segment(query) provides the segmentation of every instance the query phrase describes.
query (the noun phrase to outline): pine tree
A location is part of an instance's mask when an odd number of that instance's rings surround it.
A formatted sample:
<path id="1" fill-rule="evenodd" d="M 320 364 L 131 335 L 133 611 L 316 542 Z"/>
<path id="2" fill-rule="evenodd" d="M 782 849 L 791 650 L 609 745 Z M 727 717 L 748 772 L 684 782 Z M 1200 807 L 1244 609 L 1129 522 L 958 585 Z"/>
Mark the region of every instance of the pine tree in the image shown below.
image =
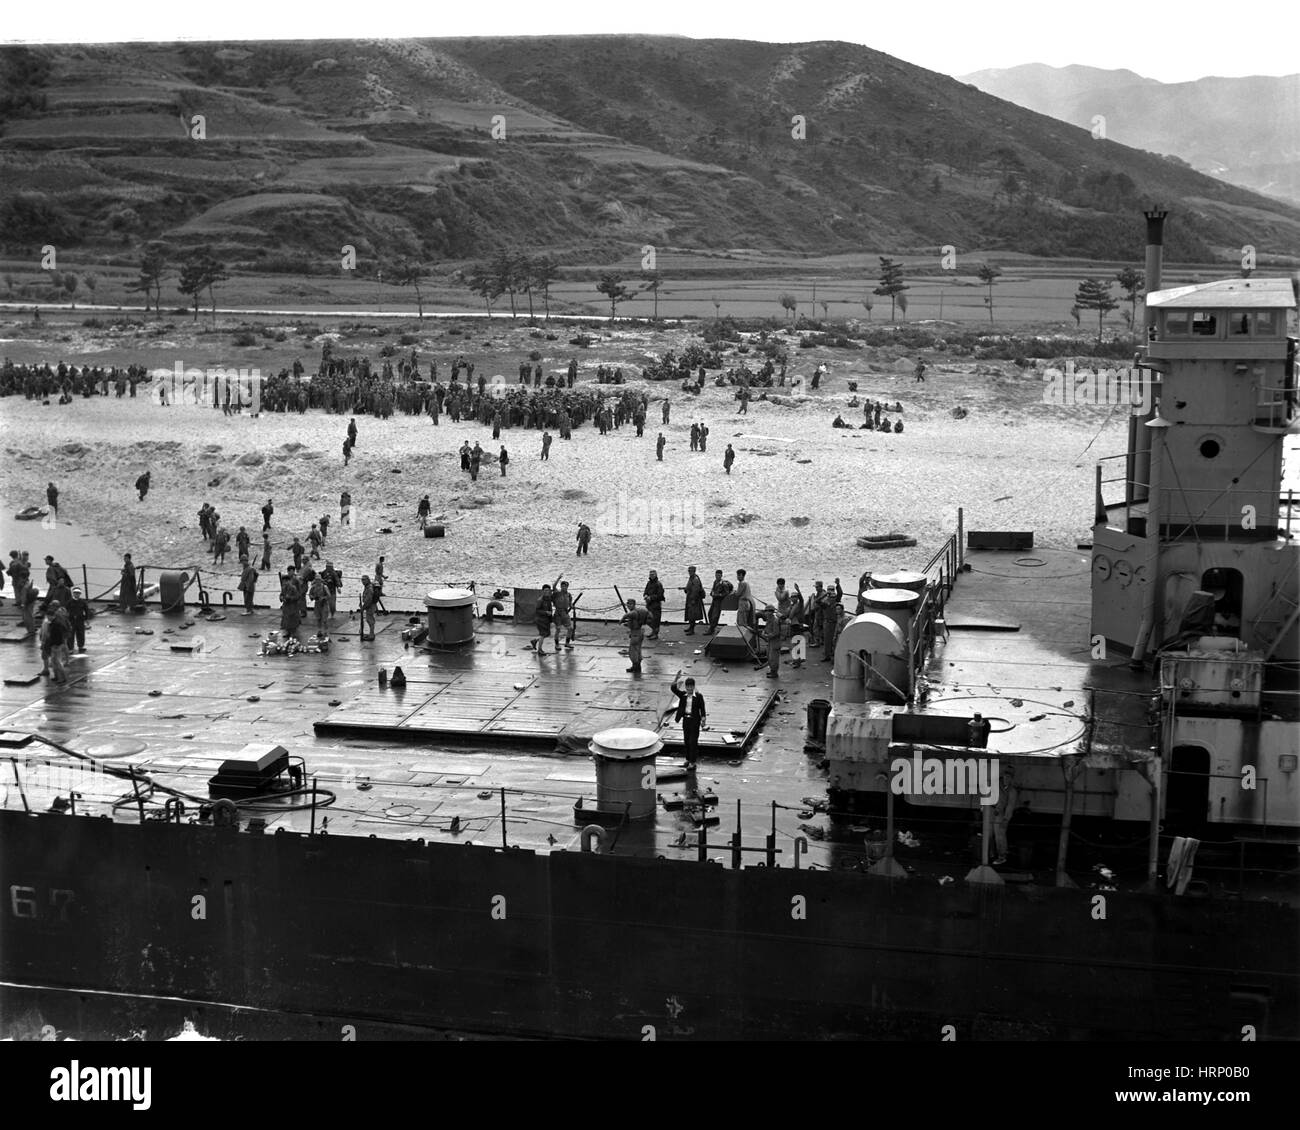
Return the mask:
<path id="1" fill-rule="evenodd" d="M 886 257 L 880 257 L 880 285 L 873 289 L 873 294 L 889 297 L 891 302 L 891 322 L 894 321 L 898 296 L 910 288 L 903 282 L 903 266 Z"/>
<path id="2" fill-rule="evenodd" d="M 1076 291 L 1075 301 L 1080 310 L 1097 310 L 1099 318 L 1097 343 L 1100 347 L 1105 314 L 1117 308 L 1118 304 L 1110 291 L 1110 282 L 1097 279 L 1087 279 L 1080 283 Z"/>

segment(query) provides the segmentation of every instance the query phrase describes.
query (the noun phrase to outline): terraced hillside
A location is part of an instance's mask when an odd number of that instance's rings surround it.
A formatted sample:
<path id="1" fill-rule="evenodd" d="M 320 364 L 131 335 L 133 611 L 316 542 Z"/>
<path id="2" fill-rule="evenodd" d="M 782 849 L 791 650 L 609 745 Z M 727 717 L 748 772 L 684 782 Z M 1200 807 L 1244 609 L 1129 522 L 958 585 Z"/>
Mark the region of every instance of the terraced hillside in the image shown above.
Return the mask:
<path id="1" fill-rule="evenodd" d="M 551 251 L 564 263 L 612 260 L 641 245 L 828 253 L 872 249 L 915 253 L 947 244 L 1096 258 L 1126 257 L 1142 242 L 1137 211 L 1154 198 L 1178 210 L 1170 257 L 1204 262 L 1252 243 L 1265 263 L 1300 255 L 1300 210 L 1195 173 L 1177 162 L 1117 145 L 864 47 L 839 43 L 784 45 L 646 37 L 78 46 L 0 49 L 0 252 L 24 261 L 48 243 L 92 253 L 105 265 L 133 263 L 151 239 L 181 250 L 203 242 L 234 270 L 336 273 L 343 243 L 367 259 L 465 260 L 502 247 Z"/>

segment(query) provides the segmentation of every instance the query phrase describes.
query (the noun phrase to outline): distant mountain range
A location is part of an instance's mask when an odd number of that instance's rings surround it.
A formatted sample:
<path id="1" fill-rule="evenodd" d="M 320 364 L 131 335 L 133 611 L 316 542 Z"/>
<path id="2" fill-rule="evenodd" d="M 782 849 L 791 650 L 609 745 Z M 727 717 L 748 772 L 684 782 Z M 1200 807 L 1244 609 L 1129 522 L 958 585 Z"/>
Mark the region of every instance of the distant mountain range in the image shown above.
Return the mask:
<path id="1" fill-rule="evenodd" d="M 1106 70 L 1077 65 L 1057 68 L 1035 63 L 1004 69 L 982 70 L 960 78 L 997 97 L 1089 130 L 1098 116 L 1104 118 L 1107 137 L 1122 144 L 1182 158 L 1194 168 L 1235 184 L 1300 205 L 1300 74 L 1277 77 L 1206 78 L 1168 85 L 1127 70 Z"/>
<path id="2" fill-rule="evenodd" d="M 641 36 L 0 47 L 0 244 L 11 257 L 37 256 L 43 244 L 82 247 L 109 261 L 130 262 L 150 239 L 180 250 L 203 242 L 230 266 L 312 273 L 336 270 L 342 245 L 369 260 L 465 261 L 502 248 L 551 252 L 562 263 L 611 261 L 643 245 L 930 254 L 943 247 L 1137 261 L 1143 239 L 1141 206 L 1156 200 L 1172 209 L 1168 251 L 1174 261 L 1234 260 L 1244 242 L 1268 256 L 1300 256 L 1300 209 L 1202 175 L 1178 161 L 1125 147 L 865 47 L 833 42 L 786 45 Z M 1105 104 L 1113 137 L 1129 128 L 1124 113 Z M 1204 127 L 1207 134 L 1244 132 L 1236 122 Z M 1250 122 L 1267 115 L 1261 99 Z"/>

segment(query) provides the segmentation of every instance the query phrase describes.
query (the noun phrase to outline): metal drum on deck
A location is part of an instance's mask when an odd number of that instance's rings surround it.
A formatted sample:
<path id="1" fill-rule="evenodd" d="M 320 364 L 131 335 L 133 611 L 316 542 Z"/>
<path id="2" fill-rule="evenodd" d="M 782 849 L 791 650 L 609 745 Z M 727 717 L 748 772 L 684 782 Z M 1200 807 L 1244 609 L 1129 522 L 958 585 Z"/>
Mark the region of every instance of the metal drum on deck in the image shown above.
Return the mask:
<path id="1" fill-rule="evenodd" d="M 906 570 L 893 573 L 869 577 L 869 589 L 906 589 L 918 594 L 923 592 L 927 584 L 925 574 L 919 572 Z"/>
<path id="2" fill-rule="evenodd" d="M 654 766 L 657 753 L 664 745 L 655 732 L 639 728 L 630 727 L 606 730 L 595 734 L 588 747 L 595 757 L 597 796 L 598 812 L 635 819 L 651 818 L 655 812 L 657 800 Z"/>
<path id="3" fill-rule="evenodd" d="M 875 588 L 868 590 L 862 594 L 867 610 L 880 613 L 893 621 L 907 638 L 908 627 L 916 606 L 921 596 L 916 592 L 908 589 L 892 588 Z"/>
<path id="4" fill-rule="evenodd" d="M 424 599 L 428 614 L 428 644 L 435 647 L 457 646 L 470 642 L 474 639 L 473 616 L 474 594 L 468 590 L 462 589 L 445 588 L 430 591 Z"/>

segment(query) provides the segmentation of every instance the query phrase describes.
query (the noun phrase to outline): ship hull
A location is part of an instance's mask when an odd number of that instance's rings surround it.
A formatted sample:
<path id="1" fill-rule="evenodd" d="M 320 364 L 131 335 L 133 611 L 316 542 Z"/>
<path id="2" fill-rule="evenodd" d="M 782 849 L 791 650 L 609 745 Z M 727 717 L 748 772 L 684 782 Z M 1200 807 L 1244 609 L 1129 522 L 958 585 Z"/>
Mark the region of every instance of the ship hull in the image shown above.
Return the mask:
<path id="1" fill-rule="evenodd" d="M 1297 1036 L 1296 911 L 1273 902 L 1179 899 L 1170 895 L 1097 892 L 887 881 L 848 871 L 720 867 L 679 861 L 289 833 L 268 836 L 183 824 L 124 825 L 104 819 L 0 812 L 0 879 L 6 899 L 0 966 L 7 1032 L 40 1019 L 58 1028 L 120 1014 L 124 1036 L 135 1019 L 208 1016 L 222 1034 L 343 1038 L 352 1024 L 360 1036 L 450 1033 L 496 1036 L 622 1039 L 939 1039 L 950 1025 L 956 1038 L 1103 1038 L 1241 1040 L 1246 1024 L 1262 1039 Z"/>

